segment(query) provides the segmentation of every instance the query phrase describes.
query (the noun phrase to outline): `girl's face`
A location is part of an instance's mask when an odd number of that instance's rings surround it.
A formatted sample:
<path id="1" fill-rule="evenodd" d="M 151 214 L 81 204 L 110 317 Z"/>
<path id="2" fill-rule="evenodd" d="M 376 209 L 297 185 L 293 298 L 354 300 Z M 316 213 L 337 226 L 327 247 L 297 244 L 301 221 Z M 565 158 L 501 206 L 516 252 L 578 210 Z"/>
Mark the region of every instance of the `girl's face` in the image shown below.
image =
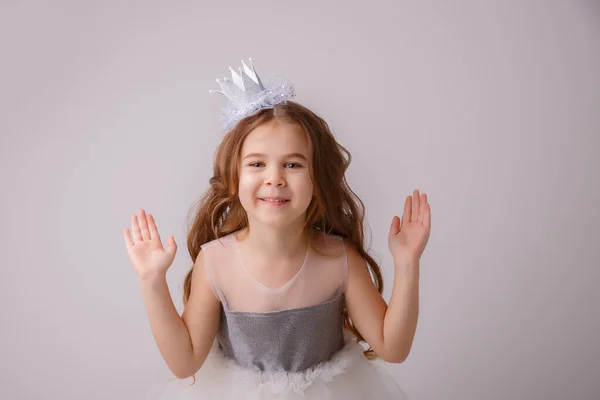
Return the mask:
<path id="1" fill-rule="evenodd" d="M 258 127 L 248 134 L 242 146 L 240 158 L 240 168 L 238 193 L 241 204 L 247 213 L 250 223 L 254 222 L 281 227 L 296 222 L 304 222 L 304 216 L 313 195 L 313 186 L 310 176 L 310 168 L 312 162 L 307 135 L 296 125 L 278 122 L 272 122 Z"/>

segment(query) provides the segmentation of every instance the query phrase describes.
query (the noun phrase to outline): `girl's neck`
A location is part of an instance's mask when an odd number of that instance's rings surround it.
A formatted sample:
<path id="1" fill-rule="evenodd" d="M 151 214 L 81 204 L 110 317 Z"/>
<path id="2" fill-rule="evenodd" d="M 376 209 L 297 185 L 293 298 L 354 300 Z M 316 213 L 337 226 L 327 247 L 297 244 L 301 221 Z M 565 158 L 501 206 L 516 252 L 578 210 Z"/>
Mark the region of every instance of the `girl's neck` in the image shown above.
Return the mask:
<path id="1" fill-rule="evenodd" d="M 275 228 L 258 224 L 252 224 L 252 228 L 248 227 L 242 230 L 239 235 L 236 235 L 238 242 L 242 242 L 254 251 L 262 254 L 268 259 L 273 261 L 290 259 L 306 253 L 308 245 L 306 236 L 301 228 L 293 224 L 287 227 L 279 228 Z"/>

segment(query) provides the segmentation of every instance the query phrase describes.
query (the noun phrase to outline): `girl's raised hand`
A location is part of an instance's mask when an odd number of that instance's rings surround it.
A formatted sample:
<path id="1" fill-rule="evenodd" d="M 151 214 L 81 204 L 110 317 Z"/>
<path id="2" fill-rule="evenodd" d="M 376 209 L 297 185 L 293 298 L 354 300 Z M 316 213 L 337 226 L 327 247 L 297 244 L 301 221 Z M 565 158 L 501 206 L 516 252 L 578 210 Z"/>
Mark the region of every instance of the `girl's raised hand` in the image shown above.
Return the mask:
<path id="1" fill-rule="evenodd" d="M 396 265 L 401 264 L 411 264 L 418 263 L 428 241 L 430 235 L 431 217 L 429 204 L 425 193 L 419 194 L 419 190 L 415 190 L 412 196 L 407 196 L 404 206 L 402 221 L 395 215 L 392 221 L 388 241 L 389 249 L 394 259 Z"/>
<path id="2" fill-rule="evenodd" d="M 168 237 L 168 247 L 165 252 L 155 223 L 151 214 L 146 215 L 145 210 L 139 209 L 139 224 L 137 215 L 131 215 L 131 224 L 133 235 L 133 241 L 128 228 L 124 228 L 124 235 L 129 258 L 132 265 L 139 278 L 143 280 L 164 276 L 173 262 L 177 248 L 173 235 Z"/>

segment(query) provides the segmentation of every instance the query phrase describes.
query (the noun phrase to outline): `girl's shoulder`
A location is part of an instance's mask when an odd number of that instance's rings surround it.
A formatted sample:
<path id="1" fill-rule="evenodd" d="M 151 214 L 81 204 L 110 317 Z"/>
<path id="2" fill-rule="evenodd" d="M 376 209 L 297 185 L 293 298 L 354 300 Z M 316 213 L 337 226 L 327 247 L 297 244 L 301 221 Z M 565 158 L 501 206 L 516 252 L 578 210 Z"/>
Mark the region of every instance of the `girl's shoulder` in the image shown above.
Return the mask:
<path id="1" fill-rule="evenodd" d="M 213 240 L 201 245 L 202 250 L 206 250 L 212 248 L 216 246 L 226 247 L 230 247 L 235 242 L 235 238 L 234 233 L 232 233 Z"/>
<path id="2" fill-rule="evenodd" d="M 316 231 L 318 232 L 314 232 L 311 241 L 312 245 L 311 246 L 316 252 L 322 255 L 333 257 L 345 256 L 345 240 L 343 236 L 335 234 L 320 232 Z"/>

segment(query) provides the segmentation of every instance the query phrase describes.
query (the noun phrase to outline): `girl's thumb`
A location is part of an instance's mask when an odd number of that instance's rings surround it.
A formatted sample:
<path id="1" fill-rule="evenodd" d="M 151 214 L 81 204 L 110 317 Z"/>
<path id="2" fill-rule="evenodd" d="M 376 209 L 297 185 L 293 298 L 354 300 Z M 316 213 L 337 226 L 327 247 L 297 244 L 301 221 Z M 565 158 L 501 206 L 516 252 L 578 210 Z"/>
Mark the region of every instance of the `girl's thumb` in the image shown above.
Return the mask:
<path id="1" fill-rule="evenodd" d="M 173 236 L 170 236 L 168 240 L 168 245 L 167 252 L 175 254 L 175 253 L 177 249 L 177 245 Z"/>
<path id="2" fill-rule="evenodd" d="M 394 216 L 391 223 L 390 227 L 389 236 L 396 235 L 400 230 L 400 219 L 398 216 Z"/>

